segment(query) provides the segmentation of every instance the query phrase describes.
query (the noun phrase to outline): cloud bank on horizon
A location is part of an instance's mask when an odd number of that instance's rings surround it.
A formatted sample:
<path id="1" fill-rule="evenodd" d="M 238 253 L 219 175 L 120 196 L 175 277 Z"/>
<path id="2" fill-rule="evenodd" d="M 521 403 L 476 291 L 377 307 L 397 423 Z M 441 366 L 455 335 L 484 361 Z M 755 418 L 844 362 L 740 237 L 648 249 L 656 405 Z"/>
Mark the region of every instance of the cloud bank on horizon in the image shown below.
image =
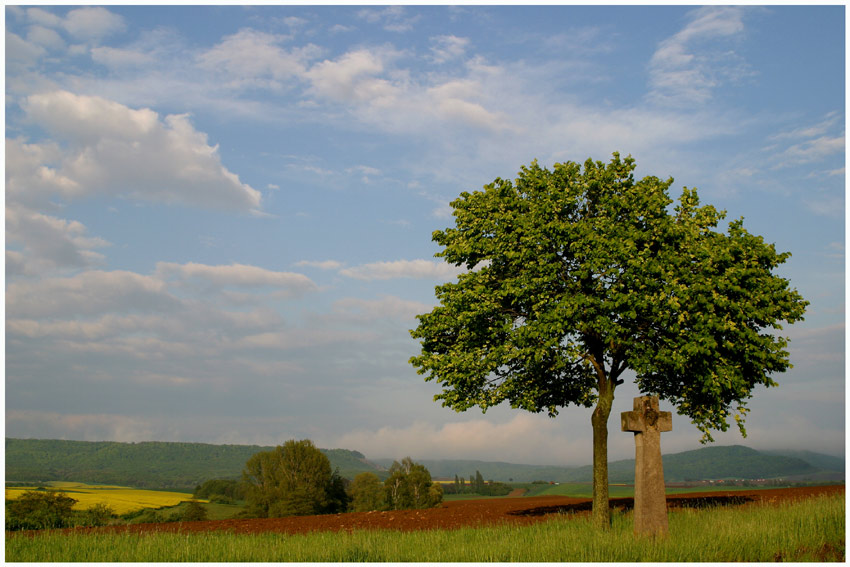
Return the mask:
<path id="1" fill-rule="evenodd" d="M 811 304 L 805 321 L 787 329 L 795 369 L 776 377 L 781 387 L 755 393 L 745 441 L 736 432 L 717 436 L 719 442 L 844 453 L 844 218 L 844 6 L 708 7 L 586 6 L 296 6 L 290 7 L 6 6 L 6 436 L 129 441 L 156 440 L 273 444 L 307 436 L 321 446 L 356 449 L 371 457 L 473 458 L 532 463 L 587 464 L 591 455 L 589 410 L 567 408 L 554 420 L 505 408 L 457 414 L 432 401 L 438 386 L 424 382 L 407 362 L 418 348 L 407 332 L 435 304 L 434 285 L 454 279 L 460 271 L 436 258 L 431 232 L 451 225 L 451 199 L 500 177 L 508 178 L 534 158 L 547 166 L 559 161 L 607 160 L 615 150 L 636 157 L 639 175 L 674 176 L 677 186 L 698 186 L 701 196 L 793 256 L 781 271 Z M 677 415 L 664 451 L 696 449 L 700 434 Z M 611 420 L 611 459 L 630 457 L 632 436 L 620 433 Z M 629 383 L 619 390 L 614 412 L 628 411 L 637 392 Z"/>

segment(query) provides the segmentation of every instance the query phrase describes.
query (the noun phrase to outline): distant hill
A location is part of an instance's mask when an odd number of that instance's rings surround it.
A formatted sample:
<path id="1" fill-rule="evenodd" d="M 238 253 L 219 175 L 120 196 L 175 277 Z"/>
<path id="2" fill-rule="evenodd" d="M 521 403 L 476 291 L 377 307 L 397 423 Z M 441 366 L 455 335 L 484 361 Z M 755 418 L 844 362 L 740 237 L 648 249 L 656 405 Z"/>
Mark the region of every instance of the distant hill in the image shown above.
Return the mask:
<path id="1" fill-rule="evenodd" d="M 836 471 L 845 472 L 845 460 L 839 457 L 802 450 L 771 450 L 769 451 L 762 451 L 762 453 L 774 455 L 778 455 L 799 458 L 818 468 L 829 471 Z"/>
<path id="2" fill-rule="evenodd" d="M 663 456 L 665 482 L 713 479 L 768 479 L 817 473 L 818 468 L 799 458 L 767 454 L 742 446 L 710 446 L 695 450 Z M 609 482 L 625 482 L 630 483 L 634 481 L 634 459 L 609 463 Z M 590 466 L 582 471 L 590 478 Z"/>
<path id="3" fill-rule="evenodd" d="M 844 461 L 840 458 L 809 452 L 801 452 L 787 455 L 769 454 L 741 446 L 710 446 L 699 449 L 663 456 L 665 482 L 677 482 L 692 480 L 727 479 L 792 478 L 796 480 L 835 480 L 844 478 Z M 572 467 L 541 466 L 466 460 L 424 460 L 419 461 L 427 467 L 433 476 L 441 478 L 452 478 L 456 475 L 466 478 L 480 471 L 485 480 L 531 482 L 538 480 L 557 482 L 592 482 L 592 466 Z M 613 483 L 633 483 L 635 463 L 633 459 L 609 462 L 609 481 Z M 375 459 L 375 463 L 387 466 L 393 461 L 386 459 Z"/>
<path id="4" fill-rule="evenodd" d="M 245 462 L 257 452 L 270 450 L 274 447 L 251 445 L 215 445 L 196 443 L 154 442 L 131 443 L 22 439 L 6 438 L 6 481 L 37 481 L 62 480 L 189 491 L 206 480 L 218 478 L 239 478 Z M 740 479 L 779 478 L 822 481 L 844 479 L 844 459 L 806 451 L 761 452 L 742 446 L 710 446 L 694 450 L 663 456 L 665 480 L 669 482 L 733 478 Z M 527 482 L 538 480 L 558 482 L 591 482 L 592 466 L 562 467 L 465 460 L 438 460 L 413 458 L 425 465 L 435 478 L 469 477 L 480 471 L 485 480 Z M 342 476 L 350 479 L 362 472 L 372 472 L 385 479 L 392 459 L 367 460 L 360 452 L 343 449 L 321 449 Z M 609 462 L 609 480 L 613 483 L 631 483 L 634 479 L 634 460 Z"/>
<path id="5" fill-rule="evenodd" d="M 5 438 L 6 481 L 37 481 L 62 480 L 176 490 L 192 490 L 204 481 L 217 478 L 239 478 L 245 463 L 253 454 L 274 448 L 254 445 L 216 445 L 196 443 L 156 442 L 131 443 L 25 439 Z M 321 450 L 329 458 L 332 468 L 338 468 L 341 475 L 349 479 L 361 472 L 369 471 L 381 475 L 381 469 L 367 461 L 360 452 L 341 449 Z"/>

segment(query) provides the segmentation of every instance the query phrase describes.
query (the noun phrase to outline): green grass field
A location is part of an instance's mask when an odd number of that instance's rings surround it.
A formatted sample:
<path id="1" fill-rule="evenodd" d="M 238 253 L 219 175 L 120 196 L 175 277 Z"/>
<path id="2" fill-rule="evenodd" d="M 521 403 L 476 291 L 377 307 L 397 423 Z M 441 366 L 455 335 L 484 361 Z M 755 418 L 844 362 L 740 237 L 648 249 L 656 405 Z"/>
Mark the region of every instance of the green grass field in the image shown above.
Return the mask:
<path id="1" fill-rule="evenodd" d="M 46 533 L 35 537 L 6 534 L 6 562 L 420 562 L 702 562 L 843 561 L 845 556 L 845 503 L 843 495 L 785 503 L 775 506 L 761 505 L 674 510 L 669 513 L 670 535 L 663 539 L 635 538 L 631 512 L 615 512 L 610 532 L 595 533 L 587 516 L 558 518 L 530 526 L 506 526 L 413 532 L 361 531 L 350 533 L 319 532 L 307 535 L 238 535 L 229 533 L 124 535 L 93 535 Z"/>

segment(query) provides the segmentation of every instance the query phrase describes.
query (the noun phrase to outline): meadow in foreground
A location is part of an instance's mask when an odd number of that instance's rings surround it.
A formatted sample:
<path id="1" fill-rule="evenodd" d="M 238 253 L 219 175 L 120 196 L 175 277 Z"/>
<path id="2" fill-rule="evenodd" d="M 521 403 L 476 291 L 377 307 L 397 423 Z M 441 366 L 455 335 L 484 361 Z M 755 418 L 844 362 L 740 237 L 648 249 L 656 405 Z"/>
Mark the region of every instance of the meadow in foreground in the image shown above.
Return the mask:
<path id="1" fill-rule="evenodd" d="M 606 534 L 595 533 L 588 517 L 560 517 L 530 526 L 504 526 L 411 532 L 384 531 L 324 532 L 302 535 L 263 534 L 241 535 L 219 532 L 192 534 L 99 534 L 93 535 L 50 533 L 29 537 L 25 535 L 6 535 L 6 561 L 92 562 L 233 562 L 237 561 L 268 562 L 614 562 L 639 561 L 662 562 L 799 561 L 843 561 L 845 556 L 845 504 L 843 494 L 769 505 L 760 503 L 747 506 L 673 510 L 669 513 L 670 537 L 658 540 L 633 537 L 631 512 L 614 514 L 612 529 Z"/>

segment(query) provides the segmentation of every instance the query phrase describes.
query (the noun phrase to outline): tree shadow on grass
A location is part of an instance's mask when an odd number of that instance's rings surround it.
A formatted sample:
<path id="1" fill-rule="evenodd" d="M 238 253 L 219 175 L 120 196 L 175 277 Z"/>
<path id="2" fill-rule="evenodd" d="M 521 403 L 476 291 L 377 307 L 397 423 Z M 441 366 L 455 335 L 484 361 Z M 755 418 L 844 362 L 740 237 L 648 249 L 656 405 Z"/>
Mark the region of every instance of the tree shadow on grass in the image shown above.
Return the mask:
<path id="1" fill-rule="evenodd" d="M 754 501 L 751 497 L 740 495 L 720 495 L 691 498 L 667 498 L 667 509 L 686 508 L 702 509 L 723 506 L 735 506 Z M 544 506 L 508 512 L 508 515 L 529 517 L 551 514 L 572 514 L 592 511 L 592 502 L 588 500 L 583 502 L 553 506 Z M 615 498 L 609 500 L 609 506 L 613 509 L 622 511 L 631 510 L 634 506 L 634 498 Z"/>

